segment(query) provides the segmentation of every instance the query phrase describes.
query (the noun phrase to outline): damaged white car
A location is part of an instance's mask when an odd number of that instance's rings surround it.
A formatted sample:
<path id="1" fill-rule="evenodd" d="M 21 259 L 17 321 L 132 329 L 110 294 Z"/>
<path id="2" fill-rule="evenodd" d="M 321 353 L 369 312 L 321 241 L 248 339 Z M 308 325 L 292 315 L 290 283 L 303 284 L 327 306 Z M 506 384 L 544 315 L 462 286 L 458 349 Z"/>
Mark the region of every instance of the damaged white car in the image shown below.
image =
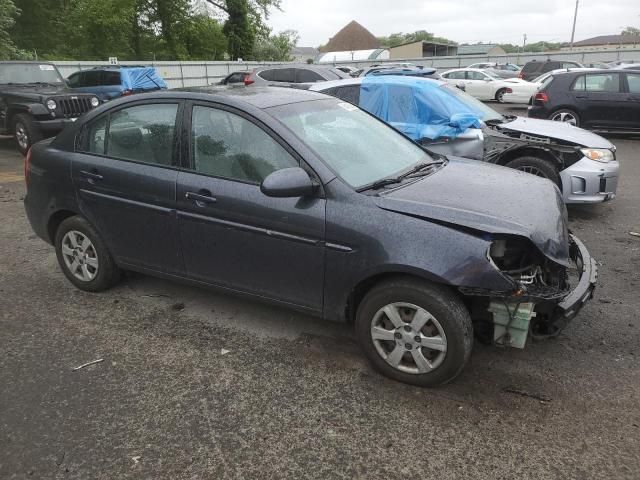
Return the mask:
<path id="1" fill-rule="evenodd" d="M 619 172 L 615 146 L 603 137 L 576 127 L 558 122 L 503 115 L 456 88 L 436 80 L 387 76 L 319 83 L 311 86 L 310 90 L 326 93 L 350 102 L 377 116 L 429 150 L 440 154 L 464 157 L 505 166 L 549 179 L 560 188 L 565 203 L 600 203 L 613 199 L 616 194 Z"/>

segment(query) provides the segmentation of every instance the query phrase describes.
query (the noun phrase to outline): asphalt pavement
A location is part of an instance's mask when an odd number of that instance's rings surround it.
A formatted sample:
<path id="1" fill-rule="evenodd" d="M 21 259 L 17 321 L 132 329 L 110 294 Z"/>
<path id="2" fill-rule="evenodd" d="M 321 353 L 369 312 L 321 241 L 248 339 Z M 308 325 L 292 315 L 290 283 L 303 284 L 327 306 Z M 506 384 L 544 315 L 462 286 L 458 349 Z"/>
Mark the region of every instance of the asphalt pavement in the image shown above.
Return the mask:
<path id="1" fill-rule="evenodd" d="M 74 289 L 58 269 L 53 249 L 32 234 L 23 209 L 22 161 L 9 138 L 0 139 L 0 479 L 221 479 L 225 478 L 494 479 L 640 479 L 640 239 L 628 233 L 640 231 L 640 140 L 619 136 L 610 138 L 617 145 L 622 171 L 617 199 L 601 205 L 570 208 L 571 227 L 599 262 L 600 274 L 596 296 L 566 330 L 554 340 L 528 344 L 525 350 L 503 349 L 476 343 L 470 363 L 455 383 L 436 389 L 422 389 L 391 381 L 374 372 L 361 356 L 348 325 L 328 323 L 289 311 L 140 275 L 131 275 L 109 293 L 91 294 Z M 73 371 L 74 367 L 99 359 L 104 361 Z"/>

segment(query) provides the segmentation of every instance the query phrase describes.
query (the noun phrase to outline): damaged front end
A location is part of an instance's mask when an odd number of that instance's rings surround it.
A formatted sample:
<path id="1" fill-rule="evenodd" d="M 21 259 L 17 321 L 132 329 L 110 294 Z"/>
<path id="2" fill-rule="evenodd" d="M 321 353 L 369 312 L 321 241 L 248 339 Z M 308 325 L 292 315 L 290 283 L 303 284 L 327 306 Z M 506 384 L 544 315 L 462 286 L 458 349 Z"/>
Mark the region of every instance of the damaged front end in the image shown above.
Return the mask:
<path id="1" fill-rule="evenodd" d="M 540 339 L 557 336 L 593 295 L 597 280 L 597 265 L 577 236 L 569 235 L 569 259 L 568 266 L 560 264 L 546 257 L 527 239 L 515 236 L 495 237 L 487 254 L 488 261 L 505 277 L 511 281 L 513 290 L 495 291 L 476 288 L 460 288 L 461 292 L 469 299 L 472 316 L 476 322 L 476 329 L 481 340 L 515 348 L 524 348 L 527 338 Z"/>

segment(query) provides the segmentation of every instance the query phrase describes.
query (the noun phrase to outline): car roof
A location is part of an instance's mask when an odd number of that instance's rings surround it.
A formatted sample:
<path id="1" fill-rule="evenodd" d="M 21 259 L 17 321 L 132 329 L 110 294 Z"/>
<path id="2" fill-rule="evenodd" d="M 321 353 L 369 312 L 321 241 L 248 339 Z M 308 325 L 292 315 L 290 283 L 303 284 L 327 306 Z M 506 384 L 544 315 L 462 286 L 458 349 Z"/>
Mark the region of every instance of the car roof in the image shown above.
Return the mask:
<path id="1" fill-rule="evenodd" d="M 281 105 L 328 99 L 326 95 L 305 90 L 271 86 L 244 88 L 237 88 L 216 85 L 205 87 L 190 87 L 144 94 L 144 100 L 163 99 L 187 99 L 211 101 L 232 105 L 250 105 L 259 109 L 265 109 Z M 129 99 L 135 98 L 135 96 L 123 97 Z"/>
<path id="2" fill-rule="evenodd" d="M 343 86 L 358 85 L 362 84 L 365 81 L 371 81 L 371 77 L 357 77 L 355 78 L 322 82 L 315 83 L 307 90 L 317 92 L 326 90 L 331 88 Z M 406 80 L 406 76 L 396 76 L 391 75 L 385 76 L 375 77 L 377 82 L 383 81 L 378 79 L 384 79 L 384 82 L 393 83 L 394 79 L 402 79 L 402 81 Z M 446 82 L 440 80 L 420 77 L 410 77 L 413 79 L 420 81 L 425 81 L 435 83 L 439 85 L 447 85 Z"/>

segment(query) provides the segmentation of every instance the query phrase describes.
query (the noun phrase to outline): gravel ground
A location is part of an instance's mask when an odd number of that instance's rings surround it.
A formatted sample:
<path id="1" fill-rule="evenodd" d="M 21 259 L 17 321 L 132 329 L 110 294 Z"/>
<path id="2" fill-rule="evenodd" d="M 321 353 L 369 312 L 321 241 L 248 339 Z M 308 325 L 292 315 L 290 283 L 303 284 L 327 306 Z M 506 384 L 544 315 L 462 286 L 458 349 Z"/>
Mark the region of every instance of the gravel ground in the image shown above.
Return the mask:
<path id="1" fill-rule="evenodd" d="M 607 204 L 570 209 L 571 226 L 600 263 L 600 282 L 595 298 L 557 340 L 529 344 L 525 350 L 503 349 L 477 344 L 469 366 L 453 384 L 432 391 L 389 381 L 371 370 L 361 357 L 348 326 L 328 323 L 280 309 L 137 275 L 129 277 L 109 293 L 91 294 L 75 290 L 58 270 L 53 249 L 33 235 L 23 211 L 22 161 L 8 138 L 0 141 L 0 478 L 110 479 L 281 478 L 345 478 L 638 479 L 640 474 L 640 294 L 640 238 L 629 235 L 630 231 L 640 232 L 640 139 L 614 137 L 623 171 L 617 199 Z M 72 367 L 100 358 L 105 361 L 76 371 Z"/>

